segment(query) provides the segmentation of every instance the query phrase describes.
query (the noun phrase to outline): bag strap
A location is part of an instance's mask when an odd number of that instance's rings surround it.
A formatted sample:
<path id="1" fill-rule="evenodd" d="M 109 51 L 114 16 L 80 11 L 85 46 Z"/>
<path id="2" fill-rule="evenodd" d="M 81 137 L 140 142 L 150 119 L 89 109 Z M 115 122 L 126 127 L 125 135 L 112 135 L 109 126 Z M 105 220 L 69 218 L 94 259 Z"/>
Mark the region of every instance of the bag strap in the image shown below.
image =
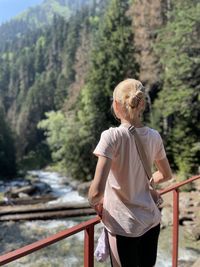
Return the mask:
<path id="1" fill-rule="evenodd" d="M 134 136 L 137 150 L 142 163 L 146 174 L 148 178 L 150 181 L 151 183 L 152 179 L 152 174 L 149 162 L 147 158 L 147 156 L 144 150 L 144 148 L 142 144 L 139 136 L 137 132 L 135 127 L 132 124 L 128 129 L 130 133 Z"/>

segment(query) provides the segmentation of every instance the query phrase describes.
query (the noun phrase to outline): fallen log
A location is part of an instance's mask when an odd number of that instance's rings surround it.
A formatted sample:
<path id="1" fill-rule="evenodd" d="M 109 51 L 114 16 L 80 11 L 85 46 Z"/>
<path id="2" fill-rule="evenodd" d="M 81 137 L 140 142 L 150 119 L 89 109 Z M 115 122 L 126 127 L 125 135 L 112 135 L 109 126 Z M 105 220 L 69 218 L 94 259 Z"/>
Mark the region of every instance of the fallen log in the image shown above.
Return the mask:
<path id="1" fill-rule="evenodd" d="M 1 210 L 2 206 L 8 206 L 9 203 L 9 206 L 12 202 L 12 205 L 26 205 L 37 204 L 43 202 L 43 203 L 48 202 L 54 200 L 58 199 L 57 198 L 57 197 L 50 195 L 45 195 L 47 196 L 43 195 L 45 196 L 36 197 L 20 198 L 15 198 L 17 199 L 12 198 L 6 199 L 8 200 L 0 201 L 0 208 Z"/>
<path id="2" fill-rule="evenodd" d="M 60 204 L 55 204 L 43 203 L 32 205 L 28 205 L 10 206 L 12 205 L 0 207 L 0 216 L 3 215 L 10 214 L 29 213 L 37 212 L 56 211 L 68 210 L 81 209 L 89 208 L 90 207 L 88 202 L 77 203 L 73 202 L 71 202 Z"/>
<path id="3" fill-rule="evenodd" d="M 4 215 L 0 216 L 0 221 L 10 221 L 10 220 L 14 221 L 23 220 L 43 220 L 61 218 L 73 217 L 82 216 L 86 216 L 95 214 L 95 211 L 91 208 L 86 208 L 82 209 L 78 209 L 68 210 L 56 211 L 38 212 L 30 213 L 14 214 Z"/>

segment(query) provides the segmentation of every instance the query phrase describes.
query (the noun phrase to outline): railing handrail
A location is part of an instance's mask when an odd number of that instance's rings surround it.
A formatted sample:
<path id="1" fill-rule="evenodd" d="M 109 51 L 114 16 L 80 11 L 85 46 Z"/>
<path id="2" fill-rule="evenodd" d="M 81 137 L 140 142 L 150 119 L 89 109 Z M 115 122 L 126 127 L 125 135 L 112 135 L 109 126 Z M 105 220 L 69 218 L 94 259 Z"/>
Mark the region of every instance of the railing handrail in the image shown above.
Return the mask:
<path id="1" fill-rule="evenodd" d="M 98 224 L 100 222 L 100 218 L 97 216 L 85 222 L 83 222 L 70 228 L 61 231 L 55 234 L 48 237 L 35 242 L 15 250 L 7 253 L 1 256 L 0 257 L 0 266 L 1 266 L 8 263 L 25 256 L 31 254 L 31 253 L 46 247 L 59 241 L 77 233 L 82 231 L 86 229 L 92 225 Z"/>
<path id="2" fill-rule="evenodd" d="M 192 182 L 200 178 L 200 175 L 195 175 L 197 176 L 192 176 L 192 177 L 185 180 L 181 182 L 180 182 L 168 187 L 168 188 L 162 190 L 161 189 L 159 193 L 162 195 L 177 189 L 180 187 Z"/>
<path id="3" fill-rule="evenodd" d="M 90 242 L 89 241 L 93 242 L 93 238 L 90 240 L 87 234 L 93 233 L 94 225 L 98 224 L 100 221 L 100 217 L 96 216 L 96 217 L 65 230 L 59 232 L 55 234 L 41 240 L 37 241 L 33 243 L 0 256 L 0 266 L 1 266 L 8 263 L 27 255 L 31 253 L 46 247 L 59 241 L 77 233 L 81 231 L 85 230 L 86 234 L 85 236 L 87 247 Z M 164 194 L 173 191 L 177 191 L 180 187 L 184 185 L 192 182 L 200 178 L 200 175 L 196 175 L 184 181 L 171 186 L 168 188 L 160 191 L 160 194 Z M 94 265 L 90 262 L 93 256 L 92 254 L 90 261 L 86 258 L 85 262 L 87 262 L 86 266 L 92 266 Z M 177 222 L 178 211 L 178 205 L 177 205 L 175 214 L 176 213 L 175 217 Z M 178 201 L 178 197 L 177 196 L 176 202 Z M 172 265 L 177 267 L 177 264 Z M 176 240 L 178 238 L 178 234 L 177 236 Z M 93 250 L 92 253 L 93 255 Z"/>

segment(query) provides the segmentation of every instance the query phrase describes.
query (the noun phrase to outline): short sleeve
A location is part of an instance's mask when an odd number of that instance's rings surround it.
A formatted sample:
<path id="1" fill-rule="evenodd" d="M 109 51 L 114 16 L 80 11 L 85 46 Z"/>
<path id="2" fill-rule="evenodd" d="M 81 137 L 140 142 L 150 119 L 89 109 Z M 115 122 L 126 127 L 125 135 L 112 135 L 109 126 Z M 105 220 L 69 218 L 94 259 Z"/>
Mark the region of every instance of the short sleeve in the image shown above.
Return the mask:
<path id="1" fill-rule="evenodd" d="M 101 134 L 101 136 L 100 140 L 95 149 L 93 153 L 97 156 L 104 156 L 111 159 L 113 158 L 114 150 L 114 144 L 112 132 L 110 129 L 105 131 Z"/>
<path id="2" fill-rule="evenodd" d="M 156 152 L 155 156 L 155 160 L 160 160 L 165 158 L 166 156 L 166 154 L 162 139 L 159 133 L 158 134 L 158 139 Z"/>

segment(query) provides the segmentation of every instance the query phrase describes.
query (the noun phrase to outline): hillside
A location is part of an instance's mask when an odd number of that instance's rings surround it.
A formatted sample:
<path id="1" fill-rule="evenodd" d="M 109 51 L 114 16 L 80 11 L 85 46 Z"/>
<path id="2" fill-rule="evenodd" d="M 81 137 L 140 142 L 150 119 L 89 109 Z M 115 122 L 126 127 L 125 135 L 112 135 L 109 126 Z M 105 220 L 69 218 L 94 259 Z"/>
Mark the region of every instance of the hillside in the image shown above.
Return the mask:
<path id="1" fill-rule="evenodd" d="M 12 131 L 14 136 L 16 152 L 18 161 L 25 165 L 36 161 L 38 169 L 50 160 L 49 150 L 44 141 L 44 136 L 42 131 L 37 129 L 37 125 L 40 120 L 44 118 L 46 111 L 61 109 L 68 95 L 71 96 L 64 106 L 69 107 L 73 105 L 77 98 L 81 87 L 84 83 L 84 78 L 87 70 L 89 51 L 91 48 L 92 34 L 98 23 L 98 19 L 103 9 L 103 5 L 99 11 L 94 11 L 100 6 L 98 4 L 90 8 L 86 6 L 80 10 L 76 10 L 74 15 L 72 14 L 69 22 L 61 16 L 54 16 L 52 23 L 48 26 L 31 31 L 11 43 L 4 52 L 0 52 L 0 97 L 2 112 L 9 127 Z M 74 9 L 79 6 L 84 1 L 79 1 L 75 4 L 72 0 L 70 7 Z M 4 146 L 0 145 L 0 149 Z"/>
<path id="2" fill-rule="evenodd" d="M 17 0 L 7 0 L 5 1 L 0 1 L 0 25 L 3 23 L 7 22 L 12 18 L 23 12 L 29 8 L 37 5 L 42 3 L 43 0 L 36 0 L 20 1 L 20 2 Z M 12 5 L 12 9 L 10 8 Z"/>
<path id="3" fill-rule="evenodd" d="M 0 51 L 3 51 L 7 49 L 10 43 L 15 42 L 19 40 L 24 36 L 30 32 L 34 32 L 36 29 L 40 29 L 48 25 L 50 25 L 53 21 L 54 16 L 61 16 L 67 21 L 73 13 L 81 9 L 85 5 L 86 5 L 92 2 L 89 0 L 75 0 L 77 1 L 69 0 L 44 0 L 41 4 L 30 8 L 26 11 L 7 22 L 2 24 L 0 27 Z"/>

